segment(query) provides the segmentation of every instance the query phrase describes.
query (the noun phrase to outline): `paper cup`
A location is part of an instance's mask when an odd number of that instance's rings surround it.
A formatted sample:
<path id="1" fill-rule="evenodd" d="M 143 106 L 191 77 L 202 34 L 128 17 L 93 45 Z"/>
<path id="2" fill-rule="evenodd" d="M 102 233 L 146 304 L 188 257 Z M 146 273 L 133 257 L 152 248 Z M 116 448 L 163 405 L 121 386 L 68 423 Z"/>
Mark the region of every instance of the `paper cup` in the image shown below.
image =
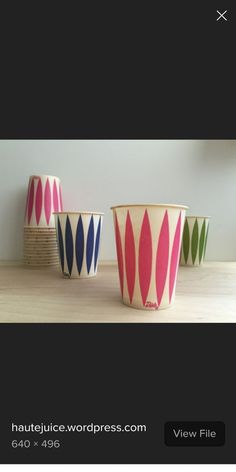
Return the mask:
<path id="1" fill-rule="evenodd" d="M 207 242 L 209 226 L 209 217 L 203 217 L 187 216 L 185 220 L 182 243 L 180 264 L 190 266 L 197 266 L 201 265 L 205 257 Z"/>
<path id="2" fill-rule="evenodd" d="M 37 228 L 44 227 L 46 228 L 55 227 L 55 219 L 53 215 L 53 211 L 62 211 L 62 196 L 60 179 L 57 177 L 46 175 L 41 175 L 39 176 L 32 176 L 29 178 L 28 191 L 25 214 L 25 227 L 33 227 Z"/>
<path id="3" fill-rule="evenodd" d="M 98 258 L 100 242 L 100 238 L 103 220 L 103 213 L 91 212 L 55 212 L 56 225 L 59 250 L 62 272 L 65 277 L 74 278 L 87 278 L 95 276 L 97 272 Z"/>
<path id="4" fill-rule="evenodd" d="M 148 204 L 146 205 L 124 205 L 112 207 L 114 219 L 115 233 L 117 254 L 121 293 L 123 301 L 126 305 L 136 308 L 147 310 L 155 310 L 169 307 L 174 300 L 176 280 L 185 214 L 186 207 L 177 205 L 154 205 Z"/>

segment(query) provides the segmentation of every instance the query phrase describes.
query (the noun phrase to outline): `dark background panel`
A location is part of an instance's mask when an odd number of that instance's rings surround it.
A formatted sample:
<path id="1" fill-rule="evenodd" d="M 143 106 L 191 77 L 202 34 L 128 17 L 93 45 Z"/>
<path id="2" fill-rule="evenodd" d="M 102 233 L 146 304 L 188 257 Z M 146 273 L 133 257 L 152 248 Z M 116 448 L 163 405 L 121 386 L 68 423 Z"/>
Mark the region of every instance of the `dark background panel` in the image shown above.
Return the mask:
<path id="1" fill-rule="evenodd" d="M 1 382 L 0 462 L 107 463 L 234 463 L 236 458 L 235 445 L 235 424 L 236 420 L 235 405 L 235 379 L 234 373 L 236 324 L 173 324 L 169 325 L 145 324 L 44 324 L 6 324 L 0 326 Z M 18 424 L 37 423 L 45 423 L 86 424 L 147 424 L 147 433 L 100 433 L 95 436 L 87 433 L 47 434 L 42 439 L 60 439 L 62 447 L 56 450 L 11 448 L 11 440 L 16 439 L 36 439 L 35 433 L 21 434 L 11 433 L 11 421 Z M 167 421 L 223 421 L 226 426 L 226 441 L 223 447 L 166 447 L 164 440 L 164 426 Z"/>
<path id="2" fill-rule="evenodd" d="M 203 1 L 194 2 L 170 0 L 153 2 L 149 0 L 144 3 L 122 2 L 77 3 L 67 2 L 67 7 L 43 2 L 39 5 L 26 2 L 12 6 L 10 1 L 0 6 L 1 23 L 0 130 L 0 138 L 87 138 L 91 139 L 194 138 L 235 138 L 235 124 L 233 119 L 235 107 L 235 78 L 234 50 L 236 30 L 236 9 L 233 0 Z M 228 21 L 216 21 L 217 16 L 216 9 L 227 10 Z"/>

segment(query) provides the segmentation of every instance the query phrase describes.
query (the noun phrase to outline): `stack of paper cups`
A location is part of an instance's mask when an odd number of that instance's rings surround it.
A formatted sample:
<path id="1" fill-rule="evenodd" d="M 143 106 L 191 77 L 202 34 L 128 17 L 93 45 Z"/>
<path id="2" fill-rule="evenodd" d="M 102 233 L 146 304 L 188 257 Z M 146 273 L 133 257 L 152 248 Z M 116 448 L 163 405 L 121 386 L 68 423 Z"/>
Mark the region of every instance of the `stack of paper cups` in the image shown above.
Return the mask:
<path id="1" fill-rule="evenodd" d="M 24 236 L 24 264 L 33 267 L 51 267 L 59 264 L 59 260 L 56 235 L 55 220 L 53 212 L 62 210 L 62 197 L 60 179 L 57 177 L 46 175 L 34 176 L 29 177 L 28 192 L 25 213 Z"/>

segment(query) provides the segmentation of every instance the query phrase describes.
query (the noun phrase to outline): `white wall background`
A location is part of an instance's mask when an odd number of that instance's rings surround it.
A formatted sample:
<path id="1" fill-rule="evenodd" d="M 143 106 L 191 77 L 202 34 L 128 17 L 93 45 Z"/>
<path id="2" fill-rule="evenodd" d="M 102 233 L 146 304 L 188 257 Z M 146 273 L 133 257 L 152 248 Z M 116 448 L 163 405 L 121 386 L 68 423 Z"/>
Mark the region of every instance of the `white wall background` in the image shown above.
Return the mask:
<path id="1" fill-rule="evenodd" d="M 64 209 L 105 211 L 105 215 L 100 258 L 110 260 L 115 258 L 112 214 L 110 206 L 115 204 L 157 202 L 186 204 L 190 207 L 189 214 L 211 215 L 207 255 L 207 260 L 236 260 L 236 140 L 228 141 L 195 141 L 191 140 L 151 141 L 93 141 L 1 140 L 0 145 L 0 260 L 14 260 L 22 258 L 22 233 L 26 194 L 29 174 L 50 174 L 59 176 L 62 180 L 64 203 Z"/>

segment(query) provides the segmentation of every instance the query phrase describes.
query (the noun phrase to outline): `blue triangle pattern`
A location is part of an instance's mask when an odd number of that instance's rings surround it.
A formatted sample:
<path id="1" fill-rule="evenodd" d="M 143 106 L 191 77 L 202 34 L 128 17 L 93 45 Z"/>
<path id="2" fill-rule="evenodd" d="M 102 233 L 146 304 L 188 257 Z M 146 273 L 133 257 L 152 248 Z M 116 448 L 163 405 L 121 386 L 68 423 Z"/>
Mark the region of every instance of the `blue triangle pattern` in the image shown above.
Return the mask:
<path id="1" fill-rule="evenodd" d="M 59 218 L 58 219 L 58 235 L 59 249 L 60 257 L 62 272 L 64 272 L 64 251 L 63 240 L 61 226 Z"/>
<path id="2" fill-rule="evenodd" d="M 66 252 L 67 264 L 69 272 L 70 276 L 71 275 L 73 264 L 74 251 L 73 246 L 73 238 L 70 221 L 68 216 L 67 215 L 66 226 L 65 234 L 66 246 Z"/>
<path id="3" fill-rule="evenodd" d="M 101 227 L 101 216 L 99 219 L 99 222 L 97 230 L 95 245 L 95 249 L 94 262 L 94 271 L 96 271 L 97 265 L 98 256 L 99 248 L 100 239 Z"/>
<path id="4" fill-rule="evenodd" d="M 94 223 L 93 216 L 92 216 L 90 221 L 87 238 L 86 252 L 86 256 L 87 270 L 88 274 L 89 274 L 91 267 L 93 254 L 94 246 Z"/>
<path id="5" fill-rule="evenodd" d="M 81 272 L 83 263 L 84 249 L 84 232 L 82 218 L 80 214 L 79 220 L 77 225 L 76 238 L 76 256 L 77 268 L 80 275 Z"/>

